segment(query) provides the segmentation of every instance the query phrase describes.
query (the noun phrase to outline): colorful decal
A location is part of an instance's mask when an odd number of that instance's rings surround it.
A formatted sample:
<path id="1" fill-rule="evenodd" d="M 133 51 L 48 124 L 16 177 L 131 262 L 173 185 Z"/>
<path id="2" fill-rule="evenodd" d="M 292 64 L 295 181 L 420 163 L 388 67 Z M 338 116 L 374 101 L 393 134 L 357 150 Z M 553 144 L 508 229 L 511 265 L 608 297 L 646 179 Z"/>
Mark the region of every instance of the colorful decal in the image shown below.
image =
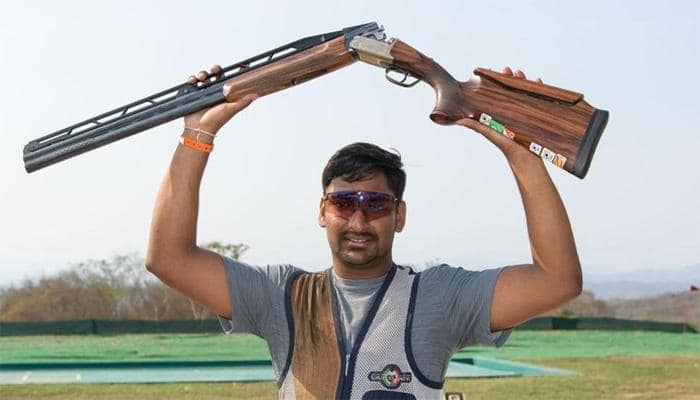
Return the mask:
<path id="1" fill-rule="evenodd" d="M 512 131 L 508 130 L 504 125 L 497 121 L 493 119 L 489 114 L 481 113 L 479 119 L 480 123 L 487 126 L 493 130 L 511 139 L 514 139 L 515 135 Z"/>
<path id="2" fill-rule="evenodd" d="M 555 153 L 550 150 L 546 148 L 544 148 L 541 152 L 541 157 L 547 161 L 552 162 L 555 156 Z"/>
<path id="3" fill-rule="evenodd" d="M 379 382 L 388 389 L 396 389 L 403 383 L 412 381 L 412 373 L 402 373 L 399 367 L 394 364 L 389 364 L 380 371 L 371 371 L 368 377 L 370 381 Z"/>
<path id="4" fill-rule="evenodd" d="M 542 148 L 540 145 L 534 142 L 531 142 L 529 149 L 534 153 L 538 155 L 540 155 Z"/>
<path id="5" fill-rule="evenodd" d="M 560 168 L 564 168 L 564 166 L 567 160 L 568 159 L 560 154 L 557 154 L 552 162 L 558 167 Z"/>
<path id="6" fill-rule="evenodd" d="M 489 123 L 489 127 L 499 133 L 503 134 L 505 127 L 500 123 L 492 119 Z"/>

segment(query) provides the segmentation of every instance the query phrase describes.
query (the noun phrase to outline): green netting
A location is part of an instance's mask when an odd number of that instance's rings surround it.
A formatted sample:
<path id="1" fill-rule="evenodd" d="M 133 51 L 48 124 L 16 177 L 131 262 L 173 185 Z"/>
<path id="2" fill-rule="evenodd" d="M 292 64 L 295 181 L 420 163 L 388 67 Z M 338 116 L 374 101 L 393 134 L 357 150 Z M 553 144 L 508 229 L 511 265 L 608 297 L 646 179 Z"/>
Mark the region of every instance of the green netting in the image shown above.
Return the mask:
<path id="1" fill-rule="evenodd" d="M 92 334 L 96 333 L 94 320 L 77 320 L 73 321 L 58 321 L 36 322 L 0 322 L 0 336 L 44 335 L 65 334 Z"/>
<path id="2" fill-rule="evenodd" d="M 0 336 L 47 335 L 97 334 L 157 333 L 217 333 L 222 331 L 217 319 L 206 319 L 204 320 L 172 320 L 158 321 L 136 320 L 86 320 L 64 321 L 28 322 L 0 322 Z"/>
<path id="3" fill-rule="evenodd" d="M 693 327 L 682 323 L 673 323 L 652 321 L 634 320 L 629 320 L 610 318 L 580 318 L 578 324 L 578 329 L 599 330 L 637 330 L 650 331 L 673 332 L 678 333 L 687 332 L 698 333 Z"/>
<path id="4" fill-rule="evenodd" d="M 0 336 L 49 335 L 98 334 L 161 333 L 220 333 L 221 329 L 217 319 L 207 319 L 203 320 L 176 320 L 156 321 L 134 320 L 87 320 L 36 322 L 0 322 Z M 697 333 L 696 329 L 687 324 L 649 321 L 630 320 L 611 318 L 570 318 L 543 317 L 533 319 L 517 327 L 520 330 L 621 330 L 639 330 L 680 333 L 682 332 Z"/>
<path id="5" fill-rule="evenodd" d="M 102 320 L 96 321 L 96 333 L 103 334 L 145 333 L 206 333 L 221 332 L 221 328 L 217 320 L 208 319 L 206 320 L 179 320 L 157 321 L 121 320 Z"/>
<path id="6" fill-rule="evenodd" d="M 522 330 L 597 330 L 605 330 L 628 331 L 632 330 L 649 331 L 680 333 L 684 332 L 693 333 L 697 333 L 696 329 L 688 324 L 680 323 L 634 320 L 601 317 L 571 318 L 543 317 L 539 317 L 526 322 L 518 326 L 517 329 Z"/>

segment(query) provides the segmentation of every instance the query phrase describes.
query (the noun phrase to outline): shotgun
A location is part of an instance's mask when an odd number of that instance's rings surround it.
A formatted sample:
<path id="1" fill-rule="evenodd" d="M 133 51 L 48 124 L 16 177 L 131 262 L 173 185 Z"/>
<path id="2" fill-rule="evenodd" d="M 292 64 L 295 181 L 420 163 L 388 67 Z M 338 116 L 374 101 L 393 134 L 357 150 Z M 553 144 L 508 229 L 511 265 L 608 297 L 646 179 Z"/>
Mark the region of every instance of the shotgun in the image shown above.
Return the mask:
<path id="1" fill-rule="evenodd" d="M 294 86 L 349 65 L 358 60 L 383 68 L 389 82 L 408 88 L 423 80 L 434 88 L 437 98 L 436 106 L 429 116 L 435 123 L 449 125 L 463 118 L 475 119 L 524 146 L 535 154 L 580 178 L 586 175 L 598 142 L 607 122 L 608 112 L 594 108 L 583 100 L 582 94 L 552 86 L 515 78 L 478 67 L 473 77 L 464 82 L 457 81 L 438 64 L 400 40 L 387 38 L 382 27 L 373 22 L 319 35 L 307 37 L 223 68 L 220 74 L 210 77 L 204 85 L 184 83 L 33 140 L 25 145 L 23 155 L 26 172 L 31 172 L 222 102 L 235 100 L 251 93 L 260 97 Z"/>

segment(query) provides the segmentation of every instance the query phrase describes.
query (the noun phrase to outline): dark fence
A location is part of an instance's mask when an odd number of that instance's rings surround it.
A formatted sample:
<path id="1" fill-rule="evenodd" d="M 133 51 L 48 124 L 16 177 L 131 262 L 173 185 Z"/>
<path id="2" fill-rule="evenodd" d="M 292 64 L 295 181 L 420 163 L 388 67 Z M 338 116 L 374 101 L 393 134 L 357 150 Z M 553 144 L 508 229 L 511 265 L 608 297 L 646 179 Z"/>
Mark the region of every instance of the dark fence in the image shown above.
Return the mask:
<path id="1" fill-rule="evenodd" d="M 685 332 L 692 333 L 697 333 L 697 330 L 691 325 L 684 323 L 661 322 L 653 321 L 620 319 L 603 317 L 569 318 L 547 317 L 539 317 L 526 322 L 518 326 L 517 329 L 524 330 L 606 330 L 627 331 L 631 330 L 650 331 L 681 333 Z"/>
<path id="2" fill-rule="evenodd" d="M 32 322 L 0 322 L 0 336 L 45 335 L 96 334 L 162 333 L 218 333 L 222 332 L 220 325 L 216 319 L 207 319 L 203 320 L 176 320 L 156 321 L 134 320 L 84 320 L 62 321 Z M 539 317 L 518 326 L 518 330 L 613 330 L 624 331 L 633 330 L 683 333 L 681 332 L 697 333 L 696 329 L 690 325 L 682 323 L 676 323 L 608 318 L 573 318 Z"/>
<path id="3" fill-rule="evenodd" d="M 0 336 L 43 335 L 90 334 L 117 334 L 140 333 L 218 333 L 222 331 L 217 319 L 206 319 L 204 320 L 174 320 L 156 321 L 134 320 L 84 320 L 62 321 L 30 322 L 0 322 Z"/>

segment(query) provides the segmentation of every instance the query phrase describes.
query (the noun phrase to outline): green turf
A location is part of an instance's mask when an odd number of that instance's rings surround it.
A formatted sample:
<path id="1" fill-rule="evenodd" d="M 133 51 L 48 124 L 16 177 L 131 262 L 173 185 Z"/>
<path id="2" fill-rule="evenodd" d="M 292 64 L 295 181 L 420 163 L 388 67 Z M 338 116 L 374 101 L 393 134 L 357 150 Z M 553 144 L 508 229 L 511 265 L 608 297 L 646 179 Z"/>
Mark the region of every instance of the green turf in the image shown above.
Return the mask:
<path id="1" fill-rule="evenodd" d="M 684 355 L 700 355 L 700 334 L 688 334 L 657 332 L 633 331 L 515 331 L 504 347 L 496 349 L 491 347 L 481 346 L 468 347 L 460 351 L 456 356 L 474 356 L 479 355 L 510 359 L 525 359 L 529 360 L 579 357 L 639 356 Z"/>
<path id="2" fill-rule="evenodd" d="M 483 399 L 492 400 L 511 399 L 526 400 L 556 399 L 561 400 L 636 399 L 700 399 L 700 357 L 666 357 L 561 358 L 544 361 L 544 365 L 578 371 L 580 375 L 557 377 L 528 377 L 493 379 L 451 379 L 446 381 L 445 390 L 464 392 L 469 400 Z M 44 399 L 63 400 L 86 399 L 140 399 L 144 400 L 157 399 L 178 400 L 201 399 L 213 400 L 222 399 L 277 399 L 277 388 L 273 382 L 251 383 L 233 383 L 118 384 L 56 384 L 0 385 L 0 399 Z"/>
<path id="3" fill-rule="evenodd" d="M 151 360 L 155 361 L 178 360 L 233 360 L 270 359 L 269 352 L 264 341 L 251 335 L 191 334 L 129 334 L 125 335 L 85 335 L 0 337 L 0 362 L 102 361 L 106 360 L 119 361 L 136 361 Z"/>
<path id="4" fill-rule="evenodd" d="M 241 360 L 270 359 L 266 344 L 259 338 L 249 335 L 185 334 L 138 334 L 107 336 L 96 335 L 78 336 L 42 336 L 0 337 L 0 362 L 21 362 L 84 361 L 205 360 Z M 677 355 L 700 355 L 700 334 L 685 334 L 654 332 L 568 331 L 515 331 L 506 345 L 499 349 L 481 346 L 465 348 L 455 356 L 483 356 L 510 359 L 530 360 L 581 357 Z"/>

